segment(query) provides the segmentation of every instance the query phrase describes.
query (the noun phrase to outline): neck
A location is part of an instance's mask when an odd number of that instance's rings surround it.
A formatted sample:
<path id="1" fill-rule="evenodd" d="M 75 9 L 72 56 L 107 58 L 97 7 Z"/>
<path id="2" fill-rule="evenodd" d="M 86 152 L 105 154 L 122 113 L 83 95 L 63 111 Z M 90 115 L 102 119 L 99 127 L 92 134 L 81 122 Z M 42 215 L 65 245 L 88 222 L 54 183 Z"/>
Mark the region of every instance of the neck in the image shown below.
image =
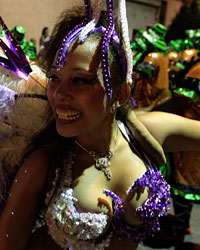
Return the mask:
<path id="1" fill-rule="evenodd" d="M 116 121 L 114 118 L 114 120 L 109 127 L 105 128 L 102 128 L 101 130 L 96 133 L 91 133 L 93 134 L 88 133 L 83 135 L 78 136 L 76 139 L 78 142 L 88 150 L 91 150 L 96 152 L 96 154 L 101 155 L 106 155 L 111 150 L 115 150 L 117 142 L 117 138 L 119 133 L 119 129 Z"/>

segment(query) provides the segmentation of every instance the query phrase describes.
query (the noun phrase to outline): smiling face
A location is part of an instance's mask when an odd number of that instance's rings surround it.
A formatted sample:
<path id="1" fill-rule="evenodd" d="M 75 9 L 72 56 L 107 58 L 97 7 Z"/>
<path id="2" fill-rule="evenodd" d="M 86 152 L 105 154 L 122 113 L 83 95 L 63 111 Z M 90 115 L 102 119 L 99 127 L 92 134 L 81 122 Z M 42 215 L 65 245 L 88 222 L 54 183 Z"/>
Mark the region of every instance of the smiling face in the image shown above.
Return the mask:
<path id="1" fill-rule="evenodd" d="M 65 137 L 72 137 L 87 133 L 96 133 L 112 123 L 113 118 L 113 114 L 110 113 L 110 108 L 113 101 L 106 101 L 106 96 L 102 80 L 98 76 L 101 71 L 100 66 L 100 51 L 98 50 L 99 42 L 97 39 L 88 38 L 82 45 L 75 46 L 68 52 L 67 59 L 64 65 L 60 71 L 57 70 L 54 63 L 52 67 L 50 80 L 48 88 L 48 97 L 56 119 L 56 127 L 59 134 Z"/>

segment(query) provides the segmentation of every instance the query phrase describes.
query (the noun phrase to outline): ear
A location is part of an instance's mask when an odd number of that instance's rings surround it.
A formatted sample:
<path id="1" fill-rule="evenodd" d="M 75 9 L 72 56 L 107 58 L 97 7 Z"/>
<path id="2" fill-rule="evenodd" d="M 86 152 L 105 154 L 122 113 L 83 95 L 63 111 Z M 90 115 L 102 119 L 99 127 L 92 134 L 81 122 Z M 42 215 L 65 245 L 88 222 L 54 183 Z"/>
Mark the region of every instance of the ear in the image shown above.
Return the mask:
<path id="1" fill-rule="evenodd" d="M 126 82 L 123 82 L 119 91 L 117 99 L 118 100 L 120 105 L 123 105 L 126 101 L 128 98 L 130 94 L 131 89 L 129 85 L 128 86 Z"/>

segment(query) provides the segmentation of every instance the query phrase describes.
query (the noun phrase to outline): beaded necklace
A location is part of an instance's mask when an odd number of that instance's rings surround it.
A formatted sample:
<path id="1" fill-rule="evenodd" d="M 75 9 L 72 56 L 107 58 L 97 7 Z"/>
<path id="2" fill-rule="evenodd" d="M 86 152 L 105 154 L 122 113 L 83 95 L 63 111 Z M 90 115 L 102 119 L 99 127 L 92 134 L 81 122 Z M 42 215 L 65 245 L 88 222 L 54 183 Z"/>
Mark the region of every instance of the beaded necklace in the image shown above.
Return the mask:
<path id="1" fill-rule="evenodd" d="M 74 143 L 80 147 L 80 148 L 91 156 L 95 162 L 95 167 L 97 170 L 101 170 L 103 172 L 109 182 L 112 178 L 112 173 L 110 169 L 109 170 L 110 165 L 110 161 L 112 157 L 113 156 L 116 149 L 117 142 L 119 131 L 118 124 L 117 126 L 117 132 L 116 136 L 114 149 L 110 149 L 108 153 L 109 154 L 104 155 L 102 154 L 101 156 L 97 155 L 95 151 L 93 150 L 89 150 L 82 145 L 75 139 Z"/>
<path id="2" fill-rule="evenodd" d="M 104 174 L 108 180 L 111 180 L 112 178 L 112 173 L 110 169 L 109 170 L 110 164 L 110 160 L 114 154 L 114 150 L 109 150 L 108 154 L 103 156 L 99 156 L 94 152 L 96 151 L 86 149 L 83 145 L 81 145 L 76 139 L 75 142 L 81 149 L 87 153 L 94 159 L 95 163 L 95 168 L 99 170 L 103 171 Z"/>

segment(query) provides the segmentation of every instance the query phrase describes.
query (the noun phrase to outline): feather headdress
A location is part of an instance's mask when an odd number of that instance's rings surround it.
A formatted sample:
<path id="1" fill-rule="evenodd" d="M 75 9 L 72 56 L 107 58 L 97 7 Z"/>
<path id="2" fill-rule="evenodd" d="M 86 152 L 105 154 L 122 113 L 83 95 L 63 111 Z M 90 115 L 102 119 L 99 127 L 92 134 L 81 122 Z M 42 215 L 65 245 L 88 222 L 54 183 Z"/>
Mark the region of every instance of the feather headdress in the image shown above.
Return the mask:
<path id="1" fill-rule="evenodd" d="M 125 0 L 119 0 L 118 5 L 119 12 L 118 17 L 118 22 L 120 25 L 122 32 L 122 41 L 120 41 L 119 36 L 115 31 L 114 8 L 113 0 L 106 0 L 107 9 L 108 23 L 107 27 L 101 26 L 97 27 L 98 22 L 101 12 L 101 0 L 96 0 L 96 4 L 94 10 L 92 11 L 90 0 L 84 0 L 86 12 L 86 16 L 84 21 L 78 25 L 65 36 L 61 45 L 57 58 L 57 69 L 59 70 L 66 60 L 67 52 L 71 43 L 78 37 L 78 43 L 83 43 L 91 32 L 97 32 L 102 34 L 101 60 L 103 79 L 107 97 L 107 99 L 112 99 L 112 91 L 110 70 L 109 66 L 108 57 L 108 53 L 110 41 L 112 40 L 114 45 L 117 49 L 122 59 L 123 80 L 130 84 L 132 83 L 132 52 L 130 46 L 128 29 L 128 25 L 126 15 L 126 5 Z"/>

